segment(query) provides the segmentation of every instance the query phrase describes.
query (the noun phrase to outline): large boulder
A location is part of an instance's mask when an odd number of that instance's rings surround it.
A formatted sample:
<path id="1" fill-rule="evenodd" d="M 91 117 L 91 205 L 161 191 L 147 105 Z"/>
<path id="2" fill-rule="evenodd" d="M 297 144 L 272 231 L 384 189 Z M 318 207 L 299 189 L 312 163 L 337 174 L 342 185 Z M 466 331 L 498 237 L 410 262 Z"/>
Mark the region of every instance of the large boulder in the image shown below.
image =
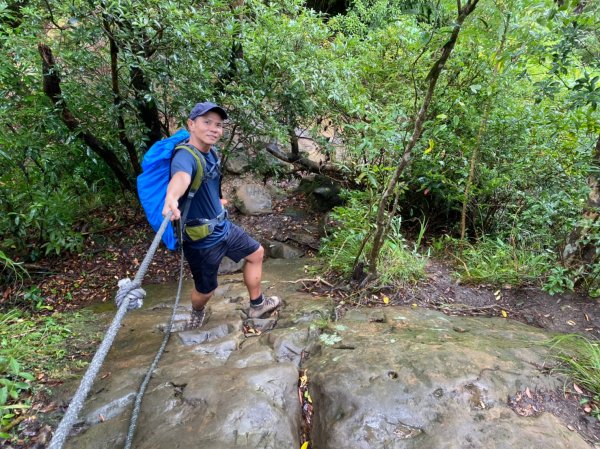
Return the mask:
<path id="1" fill-rule="evenodd" d="M 190 309 L 180 305 L 175 312 L 174 334 L 151 378 L 142 403 L 139 425 L 134 441 L 135 449 L 176 448 L 215 449 L 296 449 L 301 446 L 302 410 L 311 400 L 311 448 L 328 449 L 534 449 L 590 449 L 590 445 L 573 428 L 565 426 L 556 416 L 535 407 L 523 416 L 512 411 L 509 398 L 520 392 L 524 395 L 562 391 L 563 380 L 547 370 L 550 352 L 545 342 L 552 336 L 544 331 L 505 319 L 454 316 L 414 307 L 349 308 L 344 316 L 338 316 L 334 300 L 298 291 L 299 283 L 306 277 L 304 261 L 272 260 L 265 264 L 265 291 L 283 298 L 281 309 L 262 319 L 247 319 L 247 292 L 240 275 L 225 277 L 208 306 L 206 323 L 199 329 L 183 330 Z M 77 432 L 68 439 L 65 449 L 101 449 L 124 446 L 133 397 L 161 342 L 170 317 L 176 284 L 164 287 L 148 285 L 148 296 L 143 308 L 127 315 L 82 413 Z M 299 397 L 300 374 L 308 379 L 308 393 Z"/>
<path id="2" fill-rule="evenodd" d="M 265 243 L 264 246 L 266 253 L 267 257 L 278 259 L 296 259 L 301 257 L 305 254 L 301 250 L 293 247 L 282 242 L 271 240 Z"/>
<path id="3" fill-rule="evenodd" d="M 282 160 L 267 152 L 264 153 L 266 163 L 272 172 L 276 174 L 289 174 L 294 172 L 295 168 L 293 164 Z"/>
<path id="4" fill-rule="evenodd" d="M 244 148 L 238 148 L 230 153 L 227 158 L 224 165 L 225 169 L 230 173 L 238 175 L 243 174 L 247 172 L 251 165 L 251 160 L 247 152 Z"/>
<path id="5" fill-rule="evenodd" d="M 227 257 L 224 257 L 218 269 L 218 275 L 231 274 L 242 270 L 244 263 L 244 259 L 242 259 L 237 263 Z"/>
<path id="6" fill-rule="evenodd" d="M 326 212 L 332 209 L 332 208 L 343 204 L 343 200 L 340 196 L 341 186 L 330 178 L 322 175 L 312 174 L 303 178 L 298 189 L 301 192 L 306 194 L 312 208 L 319 212 Z"/>
<path id="7" fill-rule="evenodd" d="M 270 193 L 265 187 L 255 184 L 246 184 L 238 187 L 235 191 L 234 203 L 243 215 L 262 215 L 272 213 L 272 199 Z"/>

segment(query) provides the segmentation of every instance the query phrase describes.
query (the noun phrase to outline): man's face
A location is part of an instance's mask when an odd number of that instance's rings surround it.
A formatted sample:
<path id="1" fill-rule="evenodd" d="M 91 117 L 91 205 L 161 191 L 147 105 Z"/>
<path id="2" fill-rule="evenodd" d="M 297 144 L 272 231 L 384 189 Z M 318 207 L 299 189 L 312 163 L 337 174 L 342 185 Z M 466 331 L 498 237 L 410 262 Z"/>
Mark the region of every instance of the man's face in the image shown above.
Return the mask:
<path id="1" fill-rule="evenodd" d="M 223 134 L 223 119 L 218 113 L 211 111 L 193 120 L 188 120 L 188 127 L 190 134 L 190 142 L 202 150 L 207 150 L 221 138 Z"/>

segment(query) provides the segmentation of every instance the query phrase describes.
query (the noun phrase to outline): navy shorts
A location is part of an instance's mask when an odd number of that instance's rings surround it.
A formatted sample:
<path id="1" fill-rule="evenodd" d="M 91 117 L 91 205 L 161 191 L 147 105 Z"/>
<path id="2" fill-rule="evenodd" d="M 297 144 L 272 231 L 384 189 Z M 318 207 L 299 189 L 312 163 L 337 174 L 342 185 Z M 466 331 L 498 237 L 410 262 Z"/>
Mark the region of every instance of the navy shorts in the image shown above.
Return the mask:
<path id="1" fill-rule="evenodd" d="M 243 229 L 232 223 L 231 224 L 230 231 L 224 239 L 210 248 L 196 249 L 183 245 L 184 255 L 190 266 L 194 281 L 196 290 L 201 293 L 206 294 L 215 290 L 218 285 L 217 279 L 218 269 L 222 259 L 226 256 L 237 263 L 242 259 L 250 255 L 259 249 L 260 245 L 257 241 L 248 235 Z"/>

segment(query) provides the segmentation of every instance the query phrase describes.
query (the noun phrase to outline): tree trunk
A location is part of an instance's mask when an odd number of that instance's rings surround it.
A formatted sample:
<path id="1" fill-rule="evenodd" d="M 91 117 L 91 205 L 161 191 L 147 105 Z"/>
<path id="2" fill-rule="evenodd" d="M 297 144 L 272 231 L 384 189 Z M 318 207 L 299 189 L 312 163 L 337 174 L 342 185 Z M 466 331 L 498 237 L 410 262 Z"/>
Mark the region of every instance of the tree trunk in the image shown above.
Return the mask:
<path id="1" fill-rule="evenodd" d="M 119 49 L 111 31 L 109 22 L 106 18 L 104 21 L 104 28 L 109 40 L 109 44 L 111 60 L 111 81 L 113 96 L 113 102 L 116 111 L 117 131 L 119 140 L 126 149 L 128 153 L 130 161 L 136 175 L 141 173 L 142 171 L 137 152 L 133 143 L 127 136 L 125 130 L 125 121 L 123 116 L 122 97 L 120 92 L 118 70 L 118 55 Z"/>
<path id="2" fill-rule="evenodd" d="M 599 135 L 593 151 L 593 163 L 594 169 L 588 178 L 588 182 L 590 189 L 586 206 L 584 209 L 580 223 L 571 233 L 566 240 L 564 249 L 562 254 L 563 262 L 566 267 L 574 267 L 578 265 L 587 265 L 595 262 L 599 256 L 597 248 L 593 242 L 587 242 L 586 238 L 589 232 L 598 225 L 600 218 L 600 180 L 597 175 L 600 169 L 600 135 Z"/>
<path id="3" fill-rule="evenodd" d="M 62 97 L 61 82 L 55 63 L 51 49 L 47 45 L 40 43 L 38 49 L 42 59 L 43 87 L 43 91 L 55 106 L 60 114 L 60 118 L 70 131 L 75 132 L 78 138 L 82 139 L 109 167 L 113 172 L 122 187 L 129 191 L 135 192 L 135 188 L 121 162 L 113 151 L 104 144 L 92 134 L 82 129 L 80 121 L 73 115 L 68 106 Z"/>
<path id="4" fill-rule="evenodd" d="M 150 84 L 146 78 L 144 73 L 139 67 L 131 67 L 130 74 L 133 88 L 134 88 L 138 112 L 139 116 L 147 128 L 147 145 L 148 149 L 154 143 L 162 138 L 161 128 L 161 124 L 157 105 L 153 98 L 147 99 L 147 94 L 151 94 Z"/>
<path id="5" fill-rule="evenodd" d="M 482 118 L 478 132 L 476 144 L 471 155 L 469 175 L 468 176 L 465 187 L 461 215 L 461 221 L 460 236 L 461 240 L 464 240 L 466 232 L 466 221 L 467 209 L 470 198 L 471 187 L 473 183 L 475 173 L 476 163 L 478 158 L 481 145 L 481 141 L 487 127 L 489 115 L 491 99 L 489 97 L 485 105 L 484 114 Z"/>
<path id="6" fill-rule="evenodd" d="M 403 171 L 408 164 L 413 149 L 419 140 L 422 134 L 423 126 L 429 106 L 433 97 L 434 92 L 439 76 L 455 45 L 463 23 L 466 18 L 472 13 L 479 0 L 469 0 L 462 8 L 458 1 L 458 15 L 451 36 L 442 49 L 442 53 L 439 59 L 435 61 L 426 78 L 429 82 L 428 90 L 422 105 L 414 120 L 415 124 L 411 138 L 406 146 L 402 157 L 398 165 L 392 175 L 384 191 L 379 204 L 376 221 L 376 229 L 372 248 L 368 258 L 369 272 L 371 278 L 377 276 L 377 263 L 382 246 L 386 236 L 385 231 L 387 227 L 386 213 L 388 205 L 388 200 L 393 193 L 396 186 Z"/>
<path id="7" fill-rule="evenodd" d="M 486 98 L 483 115 L 478 132 L 476 144 L 471 157 L 469 175 L 465 187 L 461 216 L 461 225 L 460 236 L 461 240 L 464 240 L 466 232 L 466 217 L 468 204 L 470 200 L 470 194 L 475 174 L 475 170 L 477 161 L 481 147 L 481 142 L 486 130 L 493 98 L 491 95 Z M 511 15 L 507 14 L 505 18 L 503 32 L 499 47 L 495 54 L 495 58 L 503 51 L 510 22 Z M 499 71 L 499 61 L 494 66 L 494 79 L 497 79 Z"/>

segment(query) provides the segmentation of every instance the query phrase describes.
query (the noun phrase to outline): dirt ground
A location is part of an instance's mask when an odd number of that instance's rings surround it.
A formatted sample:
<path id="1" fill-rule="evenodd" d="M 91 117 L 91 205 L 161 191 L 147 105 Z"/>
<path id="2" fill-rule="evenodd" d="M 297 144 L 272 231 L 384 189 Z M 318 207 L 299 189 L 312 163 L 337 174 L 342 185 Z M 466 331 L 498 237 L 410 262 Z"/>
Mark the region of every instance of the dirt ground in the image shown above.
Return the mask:
<path id="1" fill-rule="evenodd" d="M 479 316 L 495 316 L 515 320 L 553 332 L 578 333 L 591 337 L 600 338 L 600 301 L 576 294 L 551 295 L 530 286 L 521 288 L 461 285 L 453 276 L 449 261 L 431 259 L 426 268 L 427 278 L 417 285 L 386 292 L 391 304 L 432 308 L 448 314 Z M 46 304 L 59 311 L 78 309 L 93 303 L 113 301 L 118 279 L 127 276 L 132 279 L 154 235 L 141 213 L 137 213 L 101 232 L 87 235 L 84 254 L 43 262 L 30 268 L 33 274 L 29 288 L 37 288 Z M 256 217 L 245 217 L 232 211 L 232 220 L 242 226 L 264 244 L 270 240 L 282 241 L 303 251 L 309 265 L 315 263 L 309 259 L 318 251 L 320 215 L 309 212 L 305 199 L 301 194 L 293 197 L 274 199 L 273 214 Z M 580 432 L 592 445 L 597 443 L 600 449 L 600 422 L 584 410 L 579 400 L 590 395 L 575 391 L 572 384 L 565 383 L 565 391 L 528 391 L 518 392 L 508 400 L 516 413 L 529 416 L 548 411 L 558 416 L 569 429 Z M 161 247 L 156 254 L 143 284 L 174 282 L 178 275 L 178 255 Z M 344 280 L 329 278 L 324 282 L 304 283 L 305 288 L 335 295 L 340 288 L 349 289 L 355 288 Z M 360 304 L 381 308 L 380 296 L 366 291 Z M 10 306 L 11 290 L 5 289 L 0 297 L 0 307 Z"/>

